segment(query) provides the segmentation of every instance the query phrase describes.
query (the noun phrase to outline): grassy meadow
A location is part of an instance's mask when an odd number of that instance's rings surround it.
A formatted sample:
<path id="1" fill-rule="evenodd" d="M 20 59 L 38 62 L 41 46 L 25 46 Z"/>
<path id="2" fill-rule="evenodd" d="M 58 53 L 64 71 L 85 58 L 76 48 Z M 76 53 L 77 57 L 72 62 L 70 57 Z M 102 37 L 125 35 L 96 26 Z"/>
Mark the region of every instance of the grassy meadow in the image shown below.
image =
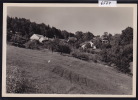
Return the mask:
<path id="1" fill-rule="evenodd" d="M 56 52 L 52 52 L 47 49 L 43 50 L 34 50 L 16 47 L 15 46 L 7 45 L 7 63 L 6 67 L 7 74 L 6 79 L 7 77 L 7 92 L 10 93 L 35 93 L 56 94 L 132 94 L 132 77 L 125 74 L 119 72 L 113 68 L 108 66 L 97 63 L 96 63 L 89 61 L 85 61 L 72 57 L 66 55 L 62 55 Z"/>

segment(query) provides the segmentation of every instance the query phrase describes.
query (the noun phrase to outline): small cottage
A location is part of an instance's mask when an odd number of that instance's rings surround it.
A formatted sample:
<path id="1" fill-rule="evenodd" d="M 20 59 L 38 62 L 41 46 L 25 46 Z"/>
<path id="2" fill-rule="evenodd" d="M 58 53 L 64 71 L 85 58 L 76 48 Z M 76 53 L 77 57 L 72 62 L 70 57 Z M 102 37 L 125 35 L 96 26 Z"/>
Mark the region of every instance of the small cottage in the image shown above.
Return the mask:
<path id="1" fill-rule="evenodd" d="M 104 40 L 103 38 L 102 43 L 106 44 L 110 42 L 108 40 Z"/>
<path id="2" fill-rule="evenodd" d="M 77 38 L 75 37 L 69 37 L 67 41 L 68 42 L 73 42 L 77 41 Z"/>
<path id="3" fill-rule="evenodd" d="M 42 37 L 39 39 L 39 43 L 40 41 L 41 43 L 46 40 L 50 40 L 49 39 L 48 37 Z"/>
<path id="4" fill-rule="evenodd" d="M 30 38 L 30 40 L 37 40 L 41 43 L 45 40 L 49 40 L 49 38 L 47 37 L 43 37 L 45 36 L 37 34 L 33 34 Z"/>
<path id="5" fill-rule="evenodd" d="M 81 48 L 84 49 L 88 48 L 96 49 L 96 47 L 93 42 L 89 41 L 90 42 L 86 42 L 82 44 L 81 43 Z M 89 47 L 88 46 L 89 44 Z"/>
<path id="6" fill-rule="evenodd" d="M 35 34 L 33 34 L 30 38 L 30 40 L 39 40 L 42 36 L 43 38 L 43 35 Z"/>

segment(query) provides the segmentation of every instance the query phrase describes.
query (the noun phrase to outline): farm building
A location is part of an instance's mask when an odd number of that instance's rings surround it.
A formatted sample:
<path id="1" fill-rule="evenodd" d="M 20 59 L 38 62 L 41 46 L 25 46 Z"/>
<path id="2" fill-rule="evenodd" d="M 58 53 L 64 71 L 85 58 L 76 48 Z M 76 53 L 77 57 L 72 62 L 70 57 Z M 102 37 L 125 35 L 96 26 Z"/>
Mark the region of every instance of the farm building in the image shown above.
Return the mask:
<path id="1" fill-rule="evenodd" d="M 43 35 L 35 34 L 33 34 L 30 38 L 30 40 L 37 40 L 42 43 L 44 40 L 48 40 L 48 37 L 44 37 Z"/>
<path id="2" fill-rule="evenodd" d="M 109 43 L 109 40 L 107 35 L 103 35 L 105 36 L 101 36 L 102 43 L 105 44 Z M 107 34 L 107 33 L 106 32 L 106 34 Z"/>
<path id="3" fill-rule="evenodd" d="M 42 36 L 43 38 L 43 35 L 35 34 L 34 34 L 29 38 L 32 40 L 39 40 Z"/>
<path id="4" fill-rule="evenodd" d="M 108 40 L 104 40 L 103 38 L 102 43 L 106 44 L 110 42 Z"/>
<path id="5" fill-rule="evenodd" d="M 96 49 L 96 47 L 93 42 L 89 41 L 90 42 L 86 42 L 82 44 L 81 43 L 81 48 L 84 49 L 89 48 Z"/>
<path id="6" fill-rule="evenodd" d="M 39 43 L 40 41 L 41 43 L 45 40 L 49 40 L 49 38 L 47 37 L 42 37 L 39 39 Z"/>
<path id="7" fill-rule="evenodd" d="M 67 41 L 68 42 L 73 42 L 77 41 L 77 38 L 75 37 L 69 37 Z"/>

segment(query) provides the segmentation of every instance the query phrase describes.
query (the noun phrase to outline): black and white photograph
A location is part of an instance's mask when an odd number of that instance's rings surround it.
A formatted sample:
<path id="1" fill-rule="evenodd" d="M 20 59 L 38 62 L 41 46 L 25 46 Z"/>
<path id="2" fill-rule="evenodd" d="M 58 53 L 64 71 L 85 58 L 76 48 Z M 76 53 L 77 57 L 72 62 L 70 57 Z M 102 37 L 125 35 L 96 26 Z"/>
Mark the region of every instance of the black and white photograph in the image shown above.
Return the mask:
<path id="1" fill-rule="evenodd" d="M 8 96 L 9 97 L 52 97 L 100 97 L 136 97 L 136 58 L 137 20 L 137 4 L 118 4 L 117 7 L 99 7 L 98 4 L 60 4 L 52 3 L 36 4 L 4 3 L 3 16 L 3 46 L 2 85 L 2 96 L 4 97 Z"/>

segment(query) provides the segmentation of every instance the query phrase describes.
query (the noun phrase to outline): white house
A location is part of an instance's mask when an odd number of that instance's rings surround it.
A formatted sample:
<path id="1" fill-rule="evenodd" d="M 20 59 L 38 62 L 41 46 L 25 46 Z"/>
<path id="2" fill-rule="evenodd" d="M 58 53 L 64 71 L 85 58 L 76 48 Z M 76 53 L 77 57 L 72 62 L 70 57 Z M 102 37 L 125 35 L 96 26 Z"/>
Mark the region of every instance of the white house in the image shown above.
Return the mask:
<path id="1" fill-rule="evenodd" d="M 84 44 L 80 47 L 83 49 L 87 48 L 86 47 L 86 44 Z"/>
<path id="2" fill-rule="evenodd" d="M 92 48 L 94 44 L 90 41 L 91 42 L 87 42 L 90 43 L 90 44 Z"/>
<path id="3" fill-rule="evenodd" d="M 43 35 L 35 34 L 34 34 L 29 38 L 32 40 L 39 40 L 42 36 L 43 38 Z"/>
<path id="4" fill-rule="evenodd" d="M 73 42 L 77 41 L 77 38 L 75 37 L 69 37 L 67 41 L 68 42 L 72 41 Z"/>
<path id="5" fill-rule="evenodd" d="M 104 44 L 105 44 L 109 43 L 108 36 L 101 36 L 102 42 Z"/>
<path id="6" fill-rule="evenodd" d="M 96 47 L 93 42 L 89 41 L 90 42 L 86 42 L 81 45 L 81 46 L 82 49 L 86 49 L 87 48 L 86 45 L 87 44 L 89 43 L 90 44 L 90 48 L 95 49 L 96 49 Z"/>
<path id="7" fill-rule="evenodd" d="M 94 51 L 96 48 L 96 46 L 93 46 Z"/>
<path id="8" fill-rule="evenodd" d="M 107 40 L 102 40 L 102 43 L 106 44 L 110 42 Z"/>
<path id="9" fill-rule="evenodd" d="M 39 39 L 39 43 L 40 41 L 41 43 L 45 40 L 49 40 L 50 39 L 46 37 L 42 37 Z"/>
<path id="10" fill-rule="evenodd" d="M 43 36 L 44 35 L 34 34 L 30 37 L 30 40 L 38 40 L 41 44 L 44 40 L 48 40 L 48 38 Z"/>

